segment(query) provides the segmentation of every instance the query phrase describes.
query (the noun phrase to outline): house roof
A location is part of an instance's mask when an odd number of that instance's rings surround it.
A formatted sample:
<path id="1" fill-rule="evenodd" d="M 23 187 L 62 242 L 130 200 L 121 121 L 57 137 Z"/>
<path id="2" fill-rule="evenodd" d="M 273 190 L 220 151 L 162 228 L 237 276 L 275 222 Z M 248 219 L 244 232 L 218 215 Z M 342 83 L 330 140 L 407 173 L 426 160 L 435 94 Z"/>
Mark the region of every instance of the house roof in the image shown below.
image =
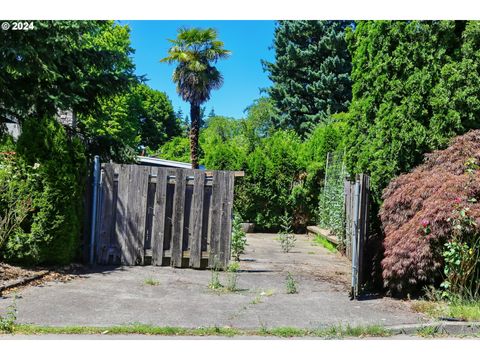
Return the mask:
<path id="1" fill-rule="evenodd" d="M 152 157 L 141 156 L 137 156 L 137 160 L 140 164 L 147 165 L 160 166 L 169 167 L 180 168 L 191 169 L 192 167 L 190 163 L 178 162 L 179 161 L 168 160 Z"/>

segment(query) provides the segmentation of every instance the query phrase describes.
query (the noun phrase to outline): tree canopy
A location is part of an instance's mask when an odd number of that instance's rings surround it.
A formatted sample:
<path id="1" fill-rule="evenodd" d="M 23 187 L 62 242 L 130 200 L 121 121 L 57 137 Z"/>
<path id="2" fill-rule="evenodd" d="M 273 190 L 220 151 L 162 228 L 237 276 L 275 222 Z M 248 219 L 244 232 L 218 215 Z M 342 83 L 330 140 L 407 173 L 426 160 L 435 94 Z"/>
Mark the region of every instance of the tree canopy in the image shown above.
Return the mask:
<path id="1" fill-rule="evenodd" d="M 190 116 L 191 120 L 190 135 L 191 162 L 193 168 L 198 168 L 199 162 L 199 134 L 203 116 L 201 113 L 201 104 L 209 100 L 211 91 L 215 89 L 219 89 L 223 83 L 223 78 L 221 74 L 214 65 L 218 60 L 226 58 L 230 55 L 230 51 L 224 49 L 224 43 L 217 39 L 217 32 L 211 28 L 204 29 L 198 28 L 182 28 L 178 30 L 176 39 L 169 40 L 172 45 L 168 51 L 168 56 L 160 60 L 161 62 L 176 63 L 177 65 L 173 73 L 173 80 L 177 86 L 177 91 L 183 100 L 190 103 Z"/>
<path id="2" fill-rule="evenodd" d="M 128 27 L 119 25 L 111 21 L 35 21 L 35 30 L 23 31 L 0 31 L 0 117 L 13 116 L 20 120 L 28 114 L 36 114 L 40 116 L 55 114 L 59 110 L 71 109 L 78 113 L 92 113 L 100 107 L 99 99 L 112 96 L 126 89 L 134 78 L 134 65 L 130 56 L 133 52 L 130 43 Z"/>
<path id="3" fill-rule="evenodd" d="M 347 21 L 279 21 L 275 30 L 274 43 L 275 59 L 273 63 L 263 62 L 273 84 L 268 90 L 276 109 L 276 123 L 278 127 L 293 129 L 303 137 L 317 124 L 325 121 L 333 114 L 346 111 L 351 97 L 351 84 L 350 77 L 351 63 L 345 40 L 345 29 L 352 23 Z"/>
<path id="4" fill-rule="evenodd" d="M 480 23 L 472 21 L 359 21 L 354 31 L 348 31 L 347 41 L 352 58 L 353 97 L 348 116 L 348 161 L 351 174 L 365 172 L 371 175 L 375 198 L 379 201 L 381 192 L 393 177 L 410 169 L 421 162 L 424 153 L 445 146 L 452 136 L 480 126 L 480 102 L 477 94 L 480 88 L 479 60 L 480 56 Z"/>

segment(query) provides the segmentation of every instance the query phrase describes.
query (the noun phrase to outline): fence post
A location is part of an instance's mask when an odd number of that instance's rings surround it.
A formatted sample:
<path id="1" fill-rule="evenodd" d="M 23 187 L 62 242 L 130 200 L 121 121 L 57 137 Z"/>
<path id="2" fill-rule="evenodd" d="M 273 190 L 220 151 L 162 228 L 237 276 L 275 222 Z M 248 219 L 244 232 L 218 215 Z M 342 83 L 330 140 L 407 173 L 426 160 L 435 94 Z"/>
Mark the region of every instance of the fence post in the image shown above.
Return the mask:
<path id="1" fill-rule="evenodd" d="M 98 155 L 94 156 L 93 180 L 92 205 L 92 210 L 90 241 L 90 252 L 89 263 L 92 264 L 94 263 L 94 255 L 95 239 L 97 224 L 97 217 L 98 195 L 98 189 L 100 177 L 100 159 Z"/>
<path id="2" fill-rule="evenodd" d="M 351 296 L 353 300 L 358 292 L 358 244 L 358 224 L 359 208 L 360 182 L 357 176 L 356 180 L 354 192 L 354 211 L 352 225 L 352 294 Z"/>

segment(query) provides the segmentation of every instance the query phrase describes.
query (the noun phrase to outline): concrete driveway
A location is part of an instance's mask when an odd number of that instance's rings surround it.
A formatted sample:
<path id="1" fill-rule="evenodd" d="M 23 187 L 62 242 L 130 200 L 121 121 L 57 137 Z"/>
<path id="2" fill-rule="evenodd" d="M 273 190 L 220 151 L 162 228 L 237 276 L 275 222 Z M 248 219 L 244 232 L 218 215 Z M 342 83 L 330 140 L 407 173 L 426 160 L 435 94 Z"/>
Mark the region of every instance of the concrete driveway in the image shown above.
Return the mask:
<path id="1" fill-rule="evenodd" d="M 236 292 L 214 291 L 208 288 L 212 273 L 208 270 L 176 269 L 168 267 L 143 266 L 111 268 L 99 267 L 66 283 L 49 282 L 42 286 L 24 288 L 17 294 L 18 323 L 30 323 L 42 325 L 78 325 L 101 326 L 141 323 L 160 326 L 201 327 L 209 326 L 250 328 L 287 326 L 291 327 L 312 328 L 343 324 L 358 325 L 377 324 L 386 326 L 423 322 L 422 316 L 410 311 L 407 303 L 387 298 L 361 301 L 349 301 L 350 262 L 338 254 L 334 254 L 315 244 L 306 235 L 298 235 L 295 248 L 289 253 L 282 252 L 275 234 L 248 234 L 248 249 L 242 257 Z M 289 271 L 294 278 L 298 289 L 298 294 L 286 294 L 286 276 Z M 0 298 L 0 313 L 12 303 L 13 293 Z M 226 284 L 228 273 L 219 273 L 221 284 Z"/>

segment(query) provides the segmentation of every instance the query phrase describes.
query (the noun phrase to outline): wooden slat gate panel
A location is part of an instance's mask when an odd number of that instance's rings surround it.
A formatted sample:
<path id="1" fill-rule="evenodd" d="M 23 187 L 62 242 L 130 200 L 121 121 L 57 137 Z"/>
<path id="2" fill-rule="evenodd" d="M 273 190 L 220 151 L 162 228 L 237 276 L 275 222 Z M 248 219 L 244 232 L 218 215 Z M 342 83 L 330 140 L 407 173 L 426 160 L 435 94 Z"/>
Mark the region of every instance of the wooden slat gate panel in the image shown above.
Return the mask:
<path id="1" fill-rule="evenodd" d="M 139 165 L 124 165 L 108 163 L 102 165 L 102 177 L 100 189 L 98 232 L 96 238 L 96 263 L 132 265 L 145 264 L 159 265 L 168 264 L 175 267 L 189 266 L 195 268 L 213 267 L 224 268 L 228 265 L 230 257 L 234 184 L 234 171 L 209 171 L 155 167 Z"/>
<path id="2" fill-rule="evenodd" d="M 357 298 L 361 290 L 361 288 L 364 282 L 363 263 L 365 243 L 368 236 L 369 193 L 370 185 L 370 179 L 368 175 L 359 174 L 354 182 L 345 181 L 344 187 L 345 191 L 345 224 L 348 243 L 347 244 L 347 254 L 352 262 L 352 277 L 351 298 Z"/>

